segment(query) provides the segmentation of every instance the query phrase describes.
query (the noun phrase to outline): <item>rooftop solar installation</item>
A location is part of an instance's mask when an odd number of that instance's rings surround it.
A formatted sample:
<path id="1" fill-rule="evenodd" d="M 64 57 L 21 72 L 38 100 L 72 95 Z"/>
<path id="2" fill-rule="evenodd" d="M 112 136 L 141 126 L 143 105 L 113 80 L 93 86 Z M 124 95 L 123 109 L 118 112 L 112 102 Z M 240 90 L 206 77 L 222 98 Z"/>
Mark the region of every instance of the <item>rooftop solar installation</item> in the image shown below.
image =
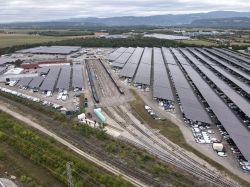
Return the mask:
<path id="1" fill-rule="evenodd" d="M 121 47 L 117 49 L 111 53 L 110 53 L 108 57 L 109 61 L 114 61 L 125 52 L 127 48 Z"/>
<path id="2" fill-rule="evenodd" d="M 135 74 L 137 67 L 139 63 L 144 49 L 139 47 L 137 47 L 134 52 L 128 60 L 124 67 L 123 68 L 120 73 L 120 76 L 123 77 L 133 78 Z"/>
<path id="3" fill-rule="evenodd" d="M 152 48 L 147 48 L 147 46 L 144 50 L 143 54 L 141 58 L 141 60 L 136 73 L 134 80 L 135 83 L 137 83 L 145 85 L 150 85 L 151 76 L 151 72 L 152 56 Z"/>
<path id="4" fill-rule="evenodd" d="M 55 67 L 51 67 L 49 72 L 45 79 L 44 80 L 40 88 L 40 90 L 45 91 L 54 91 L 54 89 L 56 82 L 58 78 L 59 72 L 60 74 L 60 68 L 61 70 L 60 66 L 53 66 Z"/>
<path id="5" fill-rule="evenodd" d="M 69 90 L 70 86 L 71 69 L 71 67 L 69 66 L 63 66 L 61 69 L 61 70 L 58 80 L 56 88 L 58 89 L 65 90 Z"/>
<path id="6" fill-rule="evenodd" d="M 250 75 L 248 75 L 237 68 L 229 64 L 213 55 L 209 53 L 202 49 L 198 49 L 197 47 L 197 50 L 204 54 L 215 61 L 216 62 L 221 65 L 235 72 L 248 80 L 250 80 Z"/>
<path id="7" fill-rule="evenodd" d="M 36 47 L 28 49 L 17 51 L 17 52 L 21 53 L 25 53 L 42 54 L 59 54 L 66 55 L 77 51 L 80 50 L 81 47 L 77 46 L 39 46 L 41 47 Z"/>
<path id="8" fill-rule="evenodd" d="M 215 63 L 210 60 L 206 57 L 197 51 L 193 49 L 189 48 L 189 50 L 193 53 L 199 58 L 208 64 L 211 65 L 212 69 L 216 70 L 217 71 L 227 78 L 228 79 L 235 83 L 238 86 L 247 93 L 250 94 L 250 87 L 243 82 L 238 79 L 234 76 L 233 76 L 225 70 L 224 69 L 220 67 L 215 65 Z"/>
<path id="9" fill-rule="evenodd" d="M 239 120 L 234 114 L 231 110 L 219 97 L 210 87 L 193 68 L 192 66 L 188 65 L 183 65 L 183 67 L 196 86 L 199 91 L 207 102 L 223 126 L 229 134 L 232 139 L 243 155 L 247 160 L 250 160 L 250 133 L 248 130 Z"/>
<path id="10" fill-rule="evenodd" d="M 165 60 L 165 63 L 170 64 L 177 65 L 177 64 L 169 48 L 162 48 L 163 56 Z"/>
<path id="11" fill-rule="evenodd" d="M 229 56 L 234 57 L 234 58 L 244 62 L 249 65 L 245 67 L 250 68 L 250 65 L 249 67 L 250 63 L 250 59 L 245 57 L 246 56 L 242 56 L 241 54 L 235 52 L 234 54 L 233 52 L 223 49 L 216 48 L 216 50 L 221 52 Z"/>
<path id="12" fill-rule="evenodd" d="M 29 87 L 32 89 L 39 89 L 44 79 L 43 77 L 34 77 L 32 81 L 30 82 Z"/>
<path id="13" fill-rule="evenodd" d="M 171 87 L 170 82 L 165 65 L 161 50 L 160 48 L 153 48 L 153 63 L 154 67 L 153 80 L 153 97 L 156 98 L 160 99 L 169 100 L 173 101 L 174 99 Z"/>
<path id="14" fill-rule="evenodd" d="M 24 87 L 28 87 L 33 78 L 29 77 L 23 77 L 25 78 L 21 78 L 17 85 L 20 86 Z"/>
<path id="15" fill-rule="evenodd" d="M 224 92 L 224 94 L 230 98 L 232 102 L 233 102 L 238 106 L 241 111 L 245 113 L 249 118 L 250 116 L 250 105 L 247 100 L 242 97 L 241 95 L 236 92 L 227 84 L 217 76 L 208 68 L 205 66 L 200 66 L 200 62 L 192 55 L 186 50 L 185 49 L 181 49 L 185 56 L 186 55 L 189 60 L 193 62 L 196 66 L 197 67 L 223 92 Z"/>
<path id="16" fill-rule="evenodd" d="M 178 66 L 179 65 L 167 64 L 173 81 L 181 103 L 181 109 L 185 115 L 186 118 L 191 120 L 193 121 L 197 121 L 206 123 L 211 124 L 211 121 L 207 113 L 195 94 L 192 88 L 181 70 Z"/>
<path id="17" fill-rule="evenodd" d="M 75 88 L 83 89 L 83 77 L 82 66 L 80 65 L 74 65 L 73 67 L 72 82 L 72 87 Z"/>
<path id="18" fill-rule="evenodd" d="M 212 49 L 205 49 L 212 53 L 227 61 L 231 63 L 235 66 L 239 68 L 241 70 L 245 72 L 246 71 L 250 72 L 249 71 L 249 69 L 246 65 L 245 67 L 245 64 L 241 63 L 240 62 L 236 60 L 231 57 L 228 56 L 224 54 L 219 51 Z"/>

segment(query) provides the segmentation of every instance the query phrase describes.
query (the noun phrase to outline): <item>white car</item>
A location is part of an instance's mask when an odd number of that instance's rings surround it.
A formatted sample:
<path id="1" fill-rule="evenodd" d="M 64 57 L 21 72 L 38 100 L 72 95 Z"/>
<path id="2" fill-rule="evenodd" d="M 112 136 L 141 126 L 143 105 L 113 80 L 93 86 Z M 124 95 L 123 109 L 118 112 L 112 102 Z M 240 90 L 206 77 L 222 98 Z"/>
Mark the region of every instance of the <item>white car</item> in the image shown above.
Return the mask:
<path id="1" fill-rule="evenodd" d="M 250 166 L 242 166 L 242 169 L 246 171 L 250 171 Z"/>
<path id="2" fill-rule="evenodd" d="M 226 157 L 227 155 L 223 152 L 218 152 L 218 154 L 217 152 L 218 156 L 222 157 Z"/>
<path id="3" fill-rule="evenodd" d="M 246 166 L 250 166 L 250 163 L 245 161 L 243 161 L 239 163 L 241 164 L 239 165 Z"/>

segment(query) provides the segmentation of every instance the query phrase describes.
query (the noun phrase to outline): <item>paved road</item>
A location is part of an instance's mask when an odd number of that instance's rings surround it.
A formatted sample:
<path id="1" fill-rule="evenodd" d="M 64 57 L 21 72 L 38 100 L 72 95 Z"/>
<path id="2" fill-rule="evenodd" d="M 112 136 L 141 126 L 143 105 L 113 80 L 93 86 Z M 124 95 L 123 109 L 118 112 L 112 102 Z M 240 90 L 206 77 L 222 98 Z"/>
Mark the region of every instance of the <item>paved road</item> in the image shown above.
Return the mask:
<path id="1" fill-rule="evenodd" d="M 120 175 L 126 180 L 133 184 L 133 185 L 141 187 L 143 186 L 147 186 L 147 185 L 137 179 L 134 178 L 127 175 L 122 171 L 121 172 L 118 168 L 112 167 L 112 166 L 108 164 L 103 162 L 79 149 L 73 145 L 63 139 L 55 134 L 49 131 L 43 127 L 36 123 L 32 121 L 28 118 L 10 109 L 5 105 L 1 101 L 0 106 L 0 110 L 1 110 L 7 113 L 17 119 L 34 128 L 51 137 L 62 144 L 78 154 L 82 156 L 92 162 L 102 167 L 115 175 Z"/>

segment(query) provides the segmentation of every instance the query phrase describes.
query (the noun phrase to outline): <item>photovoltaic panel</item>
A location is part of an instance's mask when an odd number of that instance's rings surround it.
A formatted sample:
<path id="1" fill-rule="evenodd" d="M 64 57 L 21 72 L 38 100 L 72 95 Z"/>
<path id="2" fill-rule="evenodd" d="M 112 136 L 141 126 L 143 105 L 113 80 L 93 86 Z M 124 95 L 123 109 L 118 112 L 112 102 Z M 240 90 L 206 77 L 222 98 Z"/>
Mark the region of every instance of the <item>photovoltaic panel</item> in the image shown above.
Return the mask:
<path id="1" fill-rule="evenodd" d="M 39 76 L 38 77 L 34 77 L 32 81 L 30 82 L 29 87 L 29 88 L 34 89 L 39 89 L 39 88 L 41 85 L 44 79 L 43 77 Z"/>
<path id="2" fill-rule="evenodd" d="M 25 78 L 21 78 L 17 85 L 20 86 L 24 87 L 28 87 L 28 86 L 32 80 L 34 78 L 28 77 L 23 77 Z"/>
<path id="3" fill-rule="evenodd" d="M 113 52 L 111 53 L 110 53 L 108 57 L 109 61 L 112 61 L 110 62 L 114 61 L 125 52 L 127 48 L 121 47 L 117 49 Z"/>
<path id="4" fill-rule="evenodd" d="M 162 48 L 163 54 L 164 60 L 165 58 L 165 63 L 174 65 L 178 65 L 177 64 L 169 48 Z"/>
<path id="5" fill-rule="evenodd" d="M 134 80 L 135 83 L 146 85 L 150 85 L 151 73 L 152 54 L 152 48 L 147 48 L 147 46 L 144 50 L 143 54 L 141 58 L 141 60 L 136 73 Z"/>
<path id="6" fill-rule="evenodd" d="M 186 118 L 195 121 L 203 122 L 211 124 L 212 123 L 210 118 L 198 99 L 189 83 L 181 70 L 178 65 L 168 64 L 168 67 L 172 77 L 172 79 L 181 102 L 181 107 Z M 175 55 L 179 61 L 182 61 L 181 57 L 180 59 L 181 55 L 176 49 L 172 49 Z"/>
<path id="7" fill-rule="evenodd" d="M 123 77 L 133 78 L 135 74 L 137 67 L 139 63 L 144 49 L 139 47 L 137 47 L 134 52 L 128 60 L 124 67 L 123 68 L 120 73 L 120 76 Z"/>
<path id="8" fill-rule="evenodd" d="M 153 48 L 153 63 L 154 67 L 153 80 L 153 97 L 155 98 L 167 100 L 174 100 L 172 91 L 170 83 L 164 61 L 161 50 L 160 48 Z"/>
<path id="9" fill-rule="evenodd" d="M 228 61 L 236 65 L 237 67 L 236 63 L 237 64 L 235 61 L 234 63 L 232 59 L 225 56 L 226 55 L 221 54 L 218 52 L 212 49 L 205 49 L 211 53 L 213 53 L 214 56 L 218 55 L 219 57 L 220 59 L 221 57 L 220 63 L 221 61 L 225 62 L 223 64 L 231 69 L 233 68 L 233 70 L 238 72 L 244 77 L 250 81 L 250 74 L 243 71 L 241 71 L 243 70 L 239 68 L 232 65 L 225 61 Z"/>
<path id="10" fill-rule="evenodd" d="M 186 50 L 185 49 L 181 49 L 185 56 L 186 55 L 188 59 L 194 63 L 210 80 L 227 96 L 249 117 L 250 117 L 250 105 L 247 100 L 240 95 L 236 92 L 227 84 L 222 80 L 215 75 L 210 69 L 205 66 L 200 66 L 200 62 L 192 55 Z"/>
<path id="11" fill-rule="evenodd" d="M 234 83 L 247 93 L 250 94 L 250 87 L 243 82 L 238 79 L 234 76 L 233 76 L 225 70 L 219 66 L 218 66 L 213 62 L 209 59 L 199 52 L 193 49 L 189 48 L 189 50 L 199 58 L 211 66 L 211 68 L 215 70 Z"/>
<path id="12" fill-rule="evenodd" d="M 61 69 L 61 70 L 58 80 L 56 88 L 58 89 L 65 90 L 69 90 L 70 86 L 71 69 L 71 66 L 63 66 Z"/>
<path id="13" fill-rule="evenodd" d="M 218 119 L 226 130 L 240 151 L 247 160 L 250 160 L 250 133 L 234 114 L 232 111 L 222 100 L 210 87 L 193 68 L 192 66 L 188 65 L 183 65 L 183 67 L 196 86 L 199 91 L 215 114 Z"/>
<path id="14" fill-rule="evenodd" d="M 75 88 L 83 89 L 83 75 L 82 66 L 80 65 L 74 65 L 73 67 L 72 82 L 72 87 Z"/>
<path id="15" fill-rule="evenodd" d="M 216 50 L 226 55 L 230 58 L 231 57 L 237 60 L 238 60 L 238 64 L 243 66 L 245 68 L 249 70 L 250 70 L 250 59 L 245 57 L 238 53 L 233 53 L 224 49 L 215 48 L 215 50 Z"/>
<path id="16" fill-rule="evenodd" d="M 197 48 L 198 52 L 199 51 L 213 60 L 219 64 L 235 72 L 245 78 L 249 80 L 250 82 L 250 75 L 248 75 L 237 68 L 229 64 L 213 55 L 202 49 Z"/>
<path id="17" fill-rule="evenodd" d="M 40 90 L 45 91 L 54 91 L 54 88 L 60 72 L 60 68 L 61 70 L 60 66 L 52 66 L 54 67 L 50 67 L 50 70 L 48 74 L 44 80 L 40 88 Z"/>

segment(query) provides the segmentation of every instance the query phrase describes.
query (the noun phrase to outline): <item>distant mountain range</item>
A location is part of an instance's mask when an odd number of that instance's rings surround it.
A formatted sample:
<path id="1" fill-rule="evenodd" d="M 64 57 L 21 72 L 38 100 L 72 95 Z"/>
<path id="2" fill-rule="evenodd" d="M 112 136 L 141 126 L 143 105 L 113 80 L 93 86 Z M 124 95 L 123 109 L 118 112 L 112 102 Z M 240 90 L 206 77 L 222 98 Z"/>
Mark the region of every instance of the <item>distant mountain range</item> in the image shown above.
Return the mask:
<path id="1" fill-rule="evenodd" d="M 69 27 L 73 28 L 82 27 L 109 26 L 107 27 L 118 26 L 168 26 L 193 25 L 198 25 L 202 26 L 206 23 L 214 27 L 221 26 L 220 24 L 224 24 L 228 27 L 231 19 L 235 20 L 234 22 L 236 23 L 236 18 L 239 18 L 243 20 L 247 20 L 250 16 L 250 12 L 221 11 L 215 11 L 213 12 L 204 13 L 182 14 L 177 15 L 169 14 L 165 15 L 147 16 L 144 17 L 128 16 L 119 17 L 103 18 L 90 17 L 86 18 L 74 18 L 54 21 L 42 22 L 35 22 L 0 24 L 0 28 L 7 27 L 13 28 L 13 27 L 17 28 L 24 27 L 22 28 L 29 27 L 37 28 L 54 27 L 52 28 L 61 27 Z M 239 24 L 244 22 L 240 20 Z M 218 24 L 215 23 L 218 21 Z"/>
<path id="2" fill-rule="evenodd" d="M 246 28 L 246 29 L 250 28 L 250 18 L 246 17 L 241 18 L 235 17 L 231 18 L 226 18 L 208 19 L 202 19 L 193 21 L 189 26 L 193 27 L 197 27 L 214 28 L 237 28 L 242 29 Z"/>

